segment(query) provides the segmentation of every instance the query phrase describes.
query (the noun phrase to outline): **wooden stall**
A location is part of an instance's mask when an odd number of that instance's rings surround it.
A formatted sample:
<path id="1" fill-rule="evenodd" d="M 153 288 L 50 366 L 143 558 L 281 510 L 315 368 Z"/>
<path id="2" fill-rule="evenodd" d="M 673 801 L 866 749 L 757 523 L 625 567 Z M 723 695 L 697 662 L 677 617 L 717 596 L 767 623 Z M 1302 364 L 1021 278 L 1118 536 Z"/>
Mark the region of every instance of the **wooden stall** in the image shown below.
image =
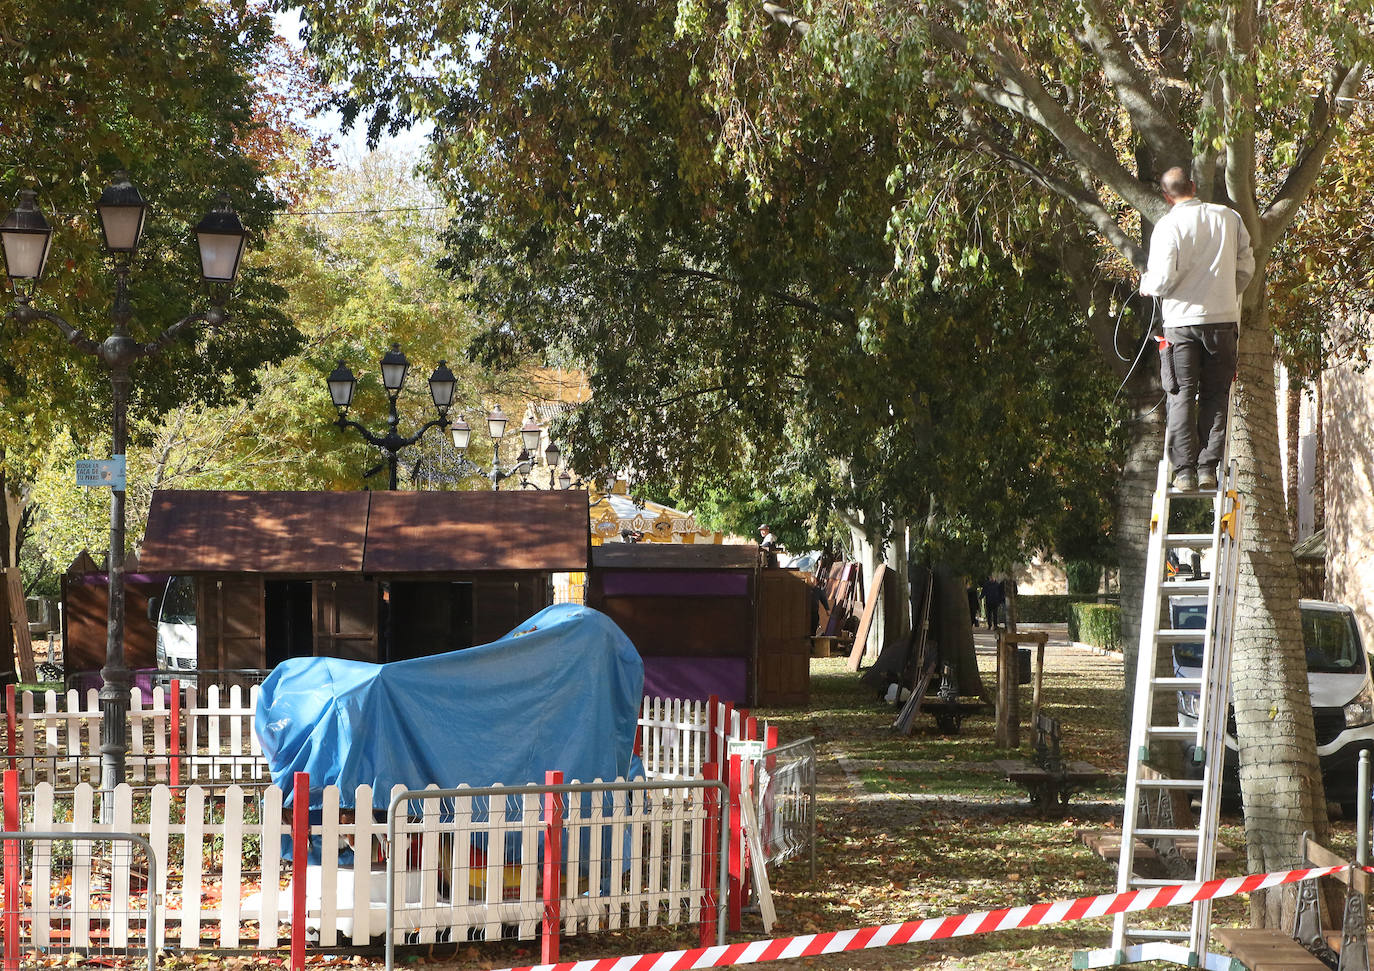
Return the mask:
<path id="1" fill-rule="evenodd" d="M 608 614 L 631 638 L 645 662 L 646 695 L 704 700 L 712 694 L 741 705 L 798 704 L 807 701 L 809 682 L 809 593 L 803 580 L 791 571 L 761 570 L 755 544 L 728 545 L 611 543 L 593 548 L 586 603 Z"/>
<path id="2" fill-rule="evenodd" d="M 142 554 L 143 570 L 195 577 L 197 665 L 200 669 L 270 668 L 287 657 L 316 655 L 387 661 L 452 651 L 495 640 L 552 601 L 551 573 L 586 570 L 589 545 L 586 493 L 567 491 L 449 492 L 269 492 L 163 491 L 154 494 Z"/>

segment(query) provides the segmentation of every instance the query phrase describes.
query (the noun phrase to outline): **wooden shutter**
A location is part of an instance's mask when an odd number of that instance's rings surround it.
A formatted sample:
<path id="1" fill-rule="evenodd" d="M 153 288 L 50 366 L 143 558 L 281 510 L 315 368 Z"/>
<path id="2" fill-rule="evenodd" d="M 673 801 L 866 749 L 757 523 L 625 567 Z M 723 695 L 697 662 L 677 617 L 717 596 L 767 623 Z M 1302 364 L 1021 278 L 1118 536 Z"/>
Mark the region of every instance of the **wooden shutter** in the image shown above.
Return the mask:
<path id="1" fill-rule="evenodd" d="M 226 578 L 197 578 L 197 663 L 199 668 L 216 670 L 259 669 L 266 667 L 265 635 L 264 584 L 261 576 Z"/>
<path id="2" fill-rule="evenodd" d="M 529 602 L 522 603 L 520 582 L 514 577 L 493 579 L 475 579 L 473 587 L 474 645 L 486 644 L 503 636 L 530 616 L 523 611 Z"/>
<path id="3" fill-rule="evenodd" d="M 810 632 L 810 588 L 798 573 L 786 570 L 767 569 L 758 571 L 758 651 L 756 704 L 760 706 L 805 704 L 809 698 Z"/>
<path id="4" fill-rule="evenodd" d="M 314 611 L 314 655 L 335 657 L 374 662 L 378 662 L 378 589 L 375 581 L 361 580 L 316 580 L 313 585 Z"/>

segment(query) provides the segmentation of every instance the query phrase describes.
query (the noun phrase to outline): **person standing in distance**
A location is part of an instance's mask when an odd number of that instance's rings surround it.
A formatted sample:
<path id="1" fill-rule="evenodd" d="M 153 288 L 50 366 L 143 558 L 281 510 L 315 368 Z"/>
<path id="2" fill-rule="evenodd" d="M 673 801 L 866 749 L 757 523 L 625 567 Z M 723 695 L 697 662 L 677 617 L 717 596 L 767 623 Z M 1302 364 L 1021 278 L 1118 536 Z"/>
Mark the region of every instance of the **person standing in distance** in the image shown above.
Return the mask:
<path id="1" fill-rule="evenodd" d="M 1229 392 L 1236 368 L 1240 295 L 1254 274 L 1254 259 L 1249 235 L 1239 214 L 1226 206 L 1204 203 L 1196 198 L 1196 187 L 1182 167 L 1173 167 L 1164 172 L 1159 185 L 1172 208 L 1153 229 L 1146 272 L 1141 277 L 1140 293 L 1160 298 L 1165 344 L 1161 346 L 1161 374 L 1168 397 L 1167 417 L 1174 488 L 1185 491 L 1217 488 L 1217 465 L 1223 453 Z"/>

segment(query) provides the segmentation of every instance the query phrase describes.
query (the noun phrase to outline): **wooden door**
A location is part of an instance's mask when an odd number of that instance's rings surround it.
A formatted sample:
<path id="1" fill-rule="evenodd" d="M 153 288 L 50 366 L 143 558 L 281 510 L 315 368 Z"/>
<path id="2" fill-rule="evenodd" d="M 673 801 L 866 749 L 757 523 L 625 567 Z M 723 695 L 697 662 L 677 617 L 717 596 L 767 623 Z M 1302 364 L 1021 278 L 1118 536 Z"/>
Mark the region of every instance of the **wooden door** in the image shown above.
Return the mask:
<path id="1" fill-rule="evenodd" d="M 265 634 L 264 586 L 261 576 L 226 578 L 198 578 L 197 583 L 197 664 L 200 669 L 220 670 L 261 669 L 266 666 Z"/>
<path id="2" fill-rule="evenodd" d="M 520 581 L 513 577 L 487 579 L 477 578 L 473 585 L 473 643 L 478 645 L 489 643 L 505 635 L 529 616 L 526 610 L 529 605 L 528 595 L 522 592 Z"/>
<path id="3" fill-rule="evenodd" d="M 797 571 L 765 569 L 758 572 L 758 653 L 756 673 L 756 704 L 760 706 L 805 704 L 809 698 L 810 641 L 810 587 Z"/>
<path id="4" fill-rule="evenodd" d="M 313 584 L 314 614 L 313 634 L 315 655 L 378 662 L 378 641 L 379 605 L 378 590 L 376 581 L 341 579 L 337 580 L 316 580 Z"/>

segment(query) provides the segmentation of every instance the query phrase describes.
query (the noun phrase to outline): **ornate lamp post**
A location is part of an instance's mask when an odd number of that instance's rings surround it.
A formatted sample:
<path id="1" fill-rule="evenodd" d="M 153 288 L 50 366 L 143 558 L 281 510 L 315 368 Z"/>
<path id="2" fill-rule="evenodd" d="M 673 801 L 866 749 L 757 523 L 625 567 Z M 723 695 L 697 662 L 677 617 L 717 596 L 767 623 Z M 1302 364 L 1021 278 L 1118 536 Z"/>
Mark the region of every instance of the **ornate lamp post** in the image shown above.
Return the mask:
<path id="1" fill-rule="evenodd" d="M 109 372 L 113 406 L 112 457 L 115 468 L 110 507 L 109 602 L 105 667 L 102 671 L 101 787 L 107 793 L 124 780 L 127 745 L 127 715 L 130 680 L 124 657 L 125 490 L 123 472 L 127 437 L 126 424 L 131 364 L 140 359 L 158 355 L 195 322 L 217 326 L 227 320 L 224 306 L 240 264 L 247 233 L 225 195 L 196 227 L 203 279 L 212 284 L 212 307 L 180 319 L 150 343 L 140 343 L 129 334 L 132 313 L 128 293 L 130 257 L 139 247 L 148 211 L 147 203 L 125 173 L 117 172 L 97 203 L 106 250 L 113 255 L 116 291 L 110 315 L 114 332 L 99 343 L 55 313 L 31 305 L 50 250 L 53 230 L 38 207 L 34 190 L 21 190 L 19 202 L 0 224 L 7 273 L 15 293 L 16 305 L 7 315 L 22 324 L 45 320 L 57 326 L 76 349 L 96 357 Z"/>
<path id="2" fill-rule="evenodd" d="M 333 403 L 338 410 L 337 427 L 354 429 L 371 445 L 381 450 L 389 470 L 388 489 L 394 491 L 398 486 L 398 455 L 401 450 L 418 442 L 428 429 L 447 424 L 447 412 L 452 403 L 457 379 L 443 360 L 429 378 L 430 395 L 438 414 L 437 419 L 431 420 L 407 438 L 397 432 L 399 420 L 397 402 L 409 370 L 409 361 L 394 342 L 380 362 L 383 384 L 389 399 L 388 429 L 384 435 L 377 435 L 359 423 L 346 417 L 357 383 L 351 371 L 342 360 L 328 378 L 327 383 Z M 365 477 L 378 470 L 379 466 L 366 473 Z"/>
<path id="3" fill-rule="evenodd" d="M 449 427 L 453 444 L 469 467 L 479 472 L 491 481 L 493 489 L 498 489 L 501 482 L 517 475 L 521 477 L 521 488 L 539 488 L 528 480 L 528 475 L 535 468 L 544 429 L 531 418 L 525 421 L 520 431 L 522 448 L 515 465 L 508 469 L 500 466 L 500 444 L 506 433 L 508 420 L 498 404 L 487 416 L 488 433 L 493 443 L 493 458 L 491 468 L 487 469 L 466 459 L 465 451 L 470 443 L 472 429 L 461 414 Z M 550 469 L 550 488 L 553 488 L 554 474 L 561 452 L 552 441 L 543 454 Z"/>

